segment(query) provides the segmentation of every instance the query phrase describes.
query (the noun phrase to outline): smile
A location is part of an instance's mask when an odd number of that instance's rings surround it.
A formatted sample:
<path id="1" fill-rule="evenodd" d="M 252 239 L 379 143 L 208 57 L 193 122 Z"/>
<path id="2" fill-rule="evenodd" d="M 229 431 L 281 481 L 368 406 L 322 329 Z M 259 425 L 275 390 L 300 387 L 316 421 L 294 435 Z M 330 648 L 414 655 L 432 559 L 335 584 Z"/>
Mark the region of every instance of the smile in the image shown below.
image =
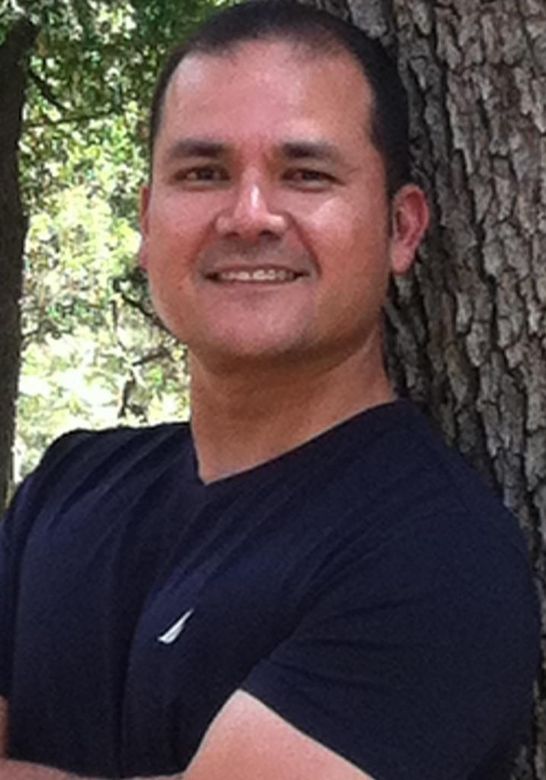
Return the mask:
<path id="1" fill-rule="evenodd" d="M 235 283 L 278 283 L 291 282 L 304 275 L 287 269 L 259 268 L 254 269 L 249 269 L 227 270 L 211 274 L 210 277 L 213 281 L 220 282 Z"/>

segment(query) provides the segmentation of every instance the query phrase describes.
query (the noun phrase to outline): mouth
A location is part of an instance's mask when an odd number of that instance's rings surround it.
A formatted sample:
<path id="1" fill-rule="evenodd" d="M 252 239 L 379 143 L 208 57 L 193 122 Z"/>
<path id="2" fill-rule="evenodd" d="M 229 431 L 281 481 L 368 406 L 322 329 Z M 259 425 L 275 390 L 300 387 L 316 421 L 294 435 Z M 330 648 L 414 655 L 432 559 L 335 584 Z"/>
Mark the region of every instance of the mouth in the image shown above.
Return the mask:
<path id="1" fill-rule="evenodd" d="M 222 283 L 241 283 L 256 284 L 273 283 L 275 284 L 293 282 L 306 275 L 304 273 L 282 268 L 260 267 L 255 268 L 235 269 L 228 269 L 207 274 L 207 278 L 213 282 Z"/>

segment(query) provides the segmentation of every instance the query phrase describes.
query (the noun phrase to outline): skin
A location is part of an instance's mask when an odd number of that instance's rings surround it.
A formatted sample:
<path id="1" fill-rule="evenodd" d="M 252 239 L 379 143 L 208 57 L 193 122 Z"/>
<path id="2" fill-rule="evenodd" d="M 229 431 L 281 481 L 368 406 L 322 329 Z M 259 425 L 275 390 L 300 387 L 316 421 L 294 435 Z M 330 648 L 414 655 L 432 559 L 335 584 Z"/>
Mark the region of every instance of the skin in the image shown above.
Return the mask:
<path id="1" fill-rule="evenodd" d="M 390 274 L 404 273 L 410 266 L 429 217 L 422 190 L 408 184 L 388 203 L 383 160 L 370 139 L 371 90 L 349 55 L 321 57 L 282 41 L 262 41 L 241 45 L 225 56 L 191 56 L 182 62 L 168 87 L 162 122 L 155 147 L 151 184 L 142 191 L 140 264 L 147 271 L 156 310 L 177 338 L 189 346 L 192 387 L 192 424 L 201 478 L 208 482 L 267 461 L 363 409 L 394 398 L 383 365 L 380 315 Z M 292 281 L 247 283 L 222 281 L 221 273 L 282 271 L 297 274 Z"/>
<path id="2" fill-rule="evenodd" d="M 389 275 L 407 272 L 428 223 L 425 195 L 414 185 L 405 186 L 388 203 L 383 160 L 369 138 L 372 94 L 357 65 L 345 54 L 317 57 L 284 41 L 262 41 L 241 45 L 223 56 L 190 56 L 180 64 L 167 90 L 164 113 L 156 142 L 151 182 L 142 190 L 140 264 L 147 271 L 155 307 L 174 335 L 189 346 L 192 387 L 192 427 L 201 478 L 208 483 L 275 457 L 362 410 L 394 398 L 382 363 L 381 316 Z M 230 780 L 309 780 L 371 780 L 370 776 L 300 731 L 250 695 L 238 690 L 226 703 L 209 728 L 183 780 L 225 780 L 228 766 Z M 9 780 L 68 780 L 70 773 L 0 758 L 0 776 Z M 7 703 L 0 699 L 0 746 L 6 747 Z M 252 282 L 242 280 L 258 269 L 262 278 Z"/>

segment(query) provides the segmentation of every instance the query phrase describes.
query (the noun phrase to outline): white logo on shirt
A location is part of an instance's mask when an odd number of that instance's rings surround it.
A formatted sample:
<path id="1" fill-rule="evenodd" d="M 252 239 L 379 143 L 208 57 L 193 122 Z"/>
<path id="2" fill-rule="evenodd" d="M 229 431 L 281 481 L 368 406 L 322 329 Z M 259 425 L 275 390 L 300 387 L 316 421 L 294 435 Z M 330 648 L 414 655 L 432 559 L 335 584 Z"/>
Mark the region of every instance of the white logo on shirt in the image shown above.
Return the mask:
<path id="1" fill-rule="evenodd" d="M 171 644 L 176 640 L 184 628 L 186 623 L 193 613 L 194 609 L 190 609 L 182 615 L 175 623 L 156 639 L 163 644 Z"/>

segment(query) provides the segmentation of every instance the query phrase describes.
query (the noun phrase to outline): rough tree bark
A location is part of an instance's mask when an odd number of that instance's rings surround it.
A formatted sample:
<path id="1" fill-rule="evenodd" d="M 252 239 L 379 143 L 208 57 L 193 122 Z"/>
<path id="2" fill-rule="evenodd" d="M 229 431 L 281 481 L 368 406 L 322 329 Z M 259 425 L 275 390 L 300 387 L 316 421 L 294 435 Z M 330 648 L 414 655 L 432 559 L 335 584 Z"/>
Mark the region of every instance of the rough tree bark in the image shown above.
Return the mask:
<path id="1" fill-rule="evenodd" d="M 0 49 L 0 512 L 4 504 L 11 472 L 12 451 L 21 338 L 20 329 L 19 304 L 22 289 L 23 249 L 26 226 L 19 193 L 17 148 L 21 130 L 21 118 L 25 88 L 25 61 L 34 41 L 36 31 L 29 21 L 22 20 L 12 27 Z"/>
<path id="2" fill-rule="evenodd" d="M 527 536 L 545 617 L 546 555 L 546 3 L 542 0 L 347 0 L 353 21 L 384 41 L 396 55 L 411 98 L 414 165 L 430 196 L 434 216 L 429 238 L 412 276 L 394 286 L 387 313 L 387 334 L 389 367 L 399 387 L 426 406 L 448 437 L 477 466 L 515 512 Z M 538 684 L 532 744 L 520 755 L 513 776 L 519 780 L 546 780 L 546 642 Z"/>

